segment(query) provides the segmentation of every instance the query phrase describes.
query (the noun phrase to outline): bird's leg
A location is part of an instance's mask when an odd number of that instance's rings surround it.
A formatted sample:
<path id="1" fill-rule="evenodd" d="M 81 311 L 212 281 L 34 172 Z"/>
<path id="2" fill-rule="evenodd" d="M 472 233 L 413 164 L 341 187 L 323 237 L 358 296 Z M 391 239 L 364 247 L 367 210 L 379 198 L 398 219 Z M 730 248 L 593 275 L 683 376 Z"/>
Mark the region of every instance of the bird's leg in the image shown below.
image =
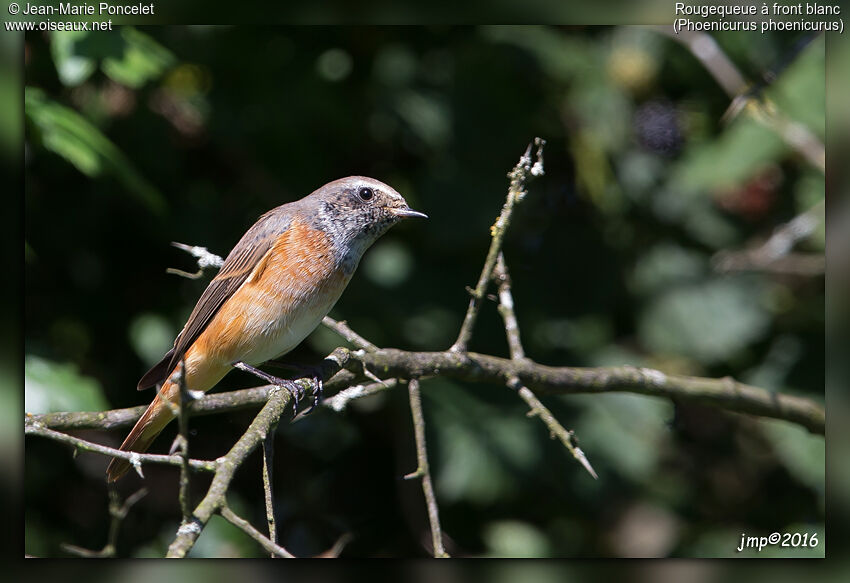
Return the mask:
<path id="1" fill-rule="evenodd" d="M 296 371 L 304 378 L 310 378 L 314 386 L 314 399 L 312 404 L 303 414 L 305 415 L 313 411 L 323 398 L 323 372 L 321 367 L 313 365 L 298 365 L 272 360 L 265 364 Z"/>
<path id="2" fill-rule="evenodd" d="M 301 385 L 291 380 L 279 378 L 269 374 L 257 368 L 240 361 L 231 364 L 236 368 L 254 375 L 276 386 L 284 388 L 288 390 L 292 396 L 293 400 L 293 415 L 297 417 L 298 411 L 297 404 L 299 400 L 303 398 L 305 390 Z"/>

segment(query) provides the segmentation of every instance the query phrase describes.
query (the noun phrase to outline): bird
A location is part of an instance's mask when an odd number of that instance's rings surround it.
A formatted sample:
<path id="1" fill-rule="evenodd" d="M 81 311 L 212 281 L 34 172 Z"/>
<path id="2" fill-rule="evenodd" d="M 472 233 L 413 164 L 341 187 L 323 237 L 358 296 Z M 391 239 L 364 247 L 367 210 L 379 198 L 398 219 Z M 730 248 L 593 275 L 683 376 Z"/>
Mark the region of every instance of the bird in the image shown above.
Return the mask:
<path id="1" fill-rule="evenodd" d="M 405 218 L 428 216 L 410 208 L 402 195 L 382 181 L 362 176 L 351 176 L 329 182 L 302 199 L 279 206 L 263 214 L 245 233 L 227 256 L 220 270 L 202 294 L 170 350 L 138 382 L 138 390 L 156 387 L 158 393 L 120 446 L 121 451 L 146 452 L 153 441 L 174 417 L 179 406 L 181 383 L 193 394 L 210 390 L 234 367 L 280 382 L 255 367 L 289 352 L 313 331 L 337 302 L 353 275 L 365 251 L 392 226 Z M 133 466 L 129 460 L 113 457 L 107 469 L 107 482 L 115 482 Z M 321 388 L 317 377 L 316 400 Z M 293 394 L 295 404 L 300 395 Z"/>

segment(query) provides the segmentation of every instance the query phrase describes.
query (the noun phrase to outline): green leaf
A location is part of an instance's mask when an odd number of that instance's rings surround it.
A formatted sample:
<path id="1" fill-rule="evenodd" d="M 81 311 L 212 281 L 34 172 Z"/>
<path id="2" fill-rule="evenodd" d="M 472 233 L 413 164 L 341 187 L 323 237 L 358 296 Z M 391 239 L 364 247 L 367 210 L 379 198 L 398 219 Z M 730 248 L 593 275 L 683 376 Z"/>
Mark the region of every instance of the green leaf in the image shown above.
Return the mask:
<path id="1" fill-rule="evenodd" d="M 83 54 L 79 50 L 79 44 L 89 38 L 89 31 L 59 31 L 51 34 L 51 43 L 50 48 L 53 59 L 60 81 L 66 86 L 76 86 L 87 80 L 96 69 L 96 60 L 90 56 Z"/>
<path id="2" fill-rule="evenodd" d="M 439 497 L 448 501 L 468 501 L 475 504 L 486 505 L 517 491 L 521 486 L 520 474 L 530 471 L 540 460 L 540 451 L 537 444 L 540 428 L 527 418 L 504 410 L 474 397 L 451 382 L 434 378 L 429 385 L 430 389 L 425 394 L 426 417 L 430 419 L 429 428 L 436 438 L 436 454 L 432 469 Z M 431 395 L 440 395 L 439 400 Z"/>
<path id="3" fill-rule="evenodd" d="M 61 82 L 67 86 L 76 86 L 87 80 L 96 69 L 99 61 L 104 73 L 114 81 L 133 88 L 138 88 L 150 81 L 159 77 L 176 63 L 174 55 L 148 36 L 129 26 L 110 32 L 105 31 L 93 34 L 87 31 L 62 31 L 51 33 L 51 52 Z"/>
<path id="4" fill-rule="evenodd" d="M 644 345 L 654 352 L 687 356 L 705 363 L 715 362 L 728 358 L 752 342 L 762 337 L 769 324 L 769 314 L 759 300 L 760 293 L 755 281 L 746 277 L 708 281 L 704 283 L 674 288 L 653 301 L 640 317 L 639 334 Z"/>
<path id="5" fill-rule="evenodd" d="M 819 36 L 793 62 L 766 91 L 767 97 L 774 102 L 779 111 L 790 119 L 805 125 L 816 135 L 823 139 L 825 135 L 825 110 L 826 88 L 824 81 L 825 75 L 825 44 L 824 35 Z"/>
<path id="6" fill-rule="evenodd" d="M 25 411 L 32 413 L 45 413 L 59 411 L 99 411 L 107 409 L 108 405 L 103 395 L 100 384 L 94 379 L 81 375 L 74 364 L 61 364 L 33 355 L 27 355 L 25 362 Z"/>
<path id="7" fill-rule="evenodd" d="M 765 432 L 771 441 L 783 463 L 793 475 L 819 493 L 822 498 L 825 494 L 825 442 L 822 436 L 814 435 L 805 429 L 786 422 L 769 419 L 764 419 L 762 425 Z"/>
<path id="8" fill-rule="evenodd" d="M 581 446 L 597 469 L 608 466 L 636 481 L 651 481 L 657 472 L 657 464 L 662 442 L 667 438 L 667 429 L 662 421 L 672 416 L 672 403 L 637 395 L 612 393 L 595 395 L 575 395 L 570 397 L 570 403 L 583 405 L 587 408 L 575 424 L 575 430 L 581 441 Z"/>
<path id="9" fill-rule="evenodd" d="M 152 186 L 141 176 L 118 148 L 92 124 L 75 111 L 48 99 L 42 90 L 28 86 L 25 90 L 25 113 L 29 122 L 37 129 L 44 147 L 64 158 L 87 176 L 96 177 L 106 174 L 113 175 L 127 190 L 148 207 L 151 211 L 159 213 L 165 209 L 165 200 L 161 193 Z"/>
<path id="10" fill-rule="evenodd" d="M 672 190 L 703 191 L 734 187 L 743 183 L 764 165 L 777 160 L 787 152 L 788 148 L 777 134 L 745 115 L 741 115 L 715 140 L 692 146 L 685 158 L 677 167 L 671 180 Z"/>
<path id="11" fill-rule="evenodd" d="M 149 81 L 159 77 L 176 63 L 176 59 L 171 53 L 148 36 L 131 27 L 122 27 L 120 32 L 123 45 L 120 56 L 111 56 L 104 59 L 102 65 L 103 72 L 113 80 L 133 88 L 139 88 Z"/>

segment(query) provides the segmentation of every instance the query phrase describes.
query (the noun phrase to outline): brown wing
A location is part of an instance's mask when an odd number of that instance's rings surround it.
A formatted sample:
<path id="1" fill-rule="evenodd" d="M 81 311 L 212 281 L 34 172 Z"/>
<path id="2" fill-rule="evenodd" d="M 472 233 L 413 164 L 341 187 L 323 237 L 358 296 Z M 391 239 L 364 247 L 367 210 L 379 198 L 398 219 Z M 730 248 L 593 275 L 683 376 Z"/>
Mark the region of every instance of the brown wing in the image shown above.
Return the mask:
<path id="1" fill-rule="evenodd" d="M 178 336 L 172 349 L 142 377 L 137 386 L 138 390 L 143 390 L 163 382 L 182 358 L 186 351 L 204 330 L 221 307 L 245 281 L 274 243 L 278 236 L 288 228 L 289 219 L 283 205 L 266 213 L 250 228 L 229 254 L 219 272 L 203 293 L 183 329 Z"/>

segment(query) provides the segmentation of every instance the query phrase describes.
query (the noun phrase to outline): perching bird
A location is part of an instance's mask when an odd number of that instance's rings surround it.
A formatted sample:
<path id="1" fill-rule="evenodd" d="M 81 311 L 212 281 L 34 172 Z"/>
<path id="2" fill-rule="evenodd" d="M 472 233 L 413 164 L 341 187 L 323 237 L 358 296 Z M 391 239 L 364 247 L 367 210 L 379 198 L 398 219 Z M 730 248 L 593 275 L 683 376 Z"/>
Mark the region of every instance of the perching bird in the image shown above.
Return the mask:
<path id="1" fill-rule="evenodd" d="M 427 217 L 422 213 L 410 209 L 402 196 L 386 184 L 372 178 L 353 176 L 331 182 L 300 200 L 282 205 L 266 213 L 246 232 L 227 257 L 221 269 L 203 293 L 170 351 L 141 378 L 138 390 L 161 385 L 160 391 L 119 448 L 124 451 L 145 452 L 155 438 L 174 417 L 174 407 L 163 401 L 163 397 L 174 404 L 179 403 L 181 362 L 186 390 L 208 392 L 235 366 L 261 374 L 254 366 L 286 354 L 312 332 L 336 303 L 350 280 L 364 252 L 395 223 L 406 217 Z M 113 458 L 107 470 L 108 481 L 113 482 L 125 474 L 131 466 L 128 460 Z"/>

